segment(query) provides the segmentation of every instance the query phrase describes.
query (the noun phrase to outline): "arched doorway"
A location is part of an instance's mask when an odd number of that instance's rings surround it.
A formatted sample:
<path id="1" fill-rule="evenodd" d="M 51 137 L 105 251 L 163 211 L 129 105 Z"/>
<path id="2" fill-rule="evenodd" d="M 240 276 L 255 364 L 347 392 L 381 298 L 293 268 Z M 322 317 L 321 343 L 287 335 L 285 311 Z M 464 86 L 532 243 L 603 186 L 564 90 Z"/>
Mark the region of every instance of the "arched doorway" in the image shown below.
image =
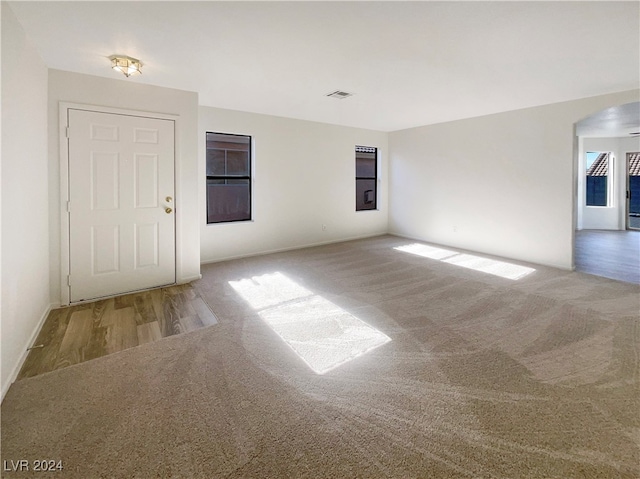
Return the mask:
<path id="1" fill-rule="evenodd" d="M 576 229 L 574 252 L 576 270 L 629 282 L 640 283 L 640 102 L 634 102 L 601 110 L 575 124 L 578 148 L 576 174 L 577 191 L 576 204 Z"/>

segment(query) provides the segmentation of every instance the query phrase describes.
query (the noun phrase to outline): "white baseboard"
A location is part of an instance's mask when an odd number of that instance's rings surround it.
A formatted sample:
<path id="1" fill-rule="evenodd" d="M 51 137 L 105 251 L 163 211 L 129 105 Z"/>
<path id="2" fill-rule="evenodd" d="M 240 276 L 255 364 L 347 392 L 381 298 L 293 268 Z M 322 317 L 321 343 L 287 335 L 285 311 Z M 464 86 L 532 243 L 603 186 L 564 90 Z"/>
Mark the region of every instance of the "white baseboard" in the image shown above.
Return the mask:
<path id="1" fill-rule="evenodd" d="M 308 248 L 319 246 L 363 239 L 381 236 L 389 234 L 385 232 L 381 232 L 377 233 L 373 233 L 365 235 L 344 238 L 340 238 L 326 241 L 306 244 L 287 247 L 275 249 L 265 250 L 236 255 L 229 256 L 201 261 L 201 264 L 210 264 L 237 259 L 246 258 L 265 255 Z"/>
<path id="2" fill-rule="evenodd" d="M 28 348 L 32 346 L 41 330 L 51 310 L 56 308 L 56 303 L 51 303 L 46 307 L 28 340 L 24 346 L 22 355 L 14 366 L 10 375 L 4 384 L 2 384 L 0 402 L 3 400 L 11 385 L 16 379 L 28 355 Z"/>
<path id="3" fill-rule="evenodd" d="M 202 279 L 202 275 L 200 274 L 196 275 L 195 275 L 178 279 L 176 283 L 177 284 L 184 284 L 197 280 Z"/>

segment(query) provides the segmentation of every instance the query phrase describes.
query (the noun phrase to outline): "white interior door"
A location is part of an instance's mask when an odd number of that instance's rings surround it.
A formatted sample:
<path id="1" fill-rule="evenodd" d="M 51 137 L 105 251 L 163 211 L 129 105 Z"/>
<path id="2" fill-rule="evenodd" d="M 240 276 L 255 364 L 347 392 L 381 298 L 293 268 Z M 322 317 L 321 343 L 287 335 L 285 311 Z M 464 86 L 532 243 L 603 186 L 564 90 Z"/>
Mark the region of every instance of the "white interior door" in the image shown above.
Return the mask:
<path id="1" fill-rule="evenodd" d="M 174 121 L 91 111 L 69 109 L 69 177 L 70 301 L 75 302 L 175 283 L 174 144 Z"/>

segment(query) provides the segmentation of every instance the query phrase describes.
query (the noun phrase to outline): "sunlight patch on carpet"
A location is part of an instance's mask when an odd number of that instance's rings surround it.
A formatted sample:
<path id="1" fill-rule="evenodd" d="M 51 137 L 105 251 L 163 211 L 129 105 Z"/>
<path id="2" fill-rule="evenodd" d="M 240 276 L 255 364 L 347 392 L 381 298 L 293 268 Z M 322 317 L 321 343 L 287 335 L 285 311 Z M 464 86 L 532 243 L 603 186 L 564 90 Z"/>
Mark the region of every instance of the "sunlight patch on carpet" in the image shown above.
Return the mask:
<path id="1" fill-rule="evenodd" d="M 442 260 L 447 263 L 452 264 L 466 268 L 475 270 L 513 280 L 517 280 L 535 271 L 535 269 L 509 263 L 467 254 L 460 254 L 453 257 Z"/>
<path id="2" fill-rule="evenodd" d="M 534 268 L 527 267 L 510 263 L 468 254 L 463 254 L 448 250 L 415 243 L 398 247 L 394 247 L 395 250 L 433 259 L 439 260 L 446 263 L 474 270 L 512 280 L 517 280 L 526 276 L 535 271 Z"/>
<path id="3" fill-rule="evenodd" d="M 277 272 L 235 281 L 229 281 L 230 286 L 257 311 L 259 315 L 293 350 L 316 374 L 323 374 L 364 354 L 390 341 L 388 336 L 324 298 L 311 292 L 281 273 Z"/>
<path id="4" fill-rule="evenodd" d="M 415 243 L 408 245 L 396 247 L 393 249 L 400 251 L 428 258 L 433 259 L 441 260 L 458 254 L 457 252 L 453 251 L 420 244 Z"/>

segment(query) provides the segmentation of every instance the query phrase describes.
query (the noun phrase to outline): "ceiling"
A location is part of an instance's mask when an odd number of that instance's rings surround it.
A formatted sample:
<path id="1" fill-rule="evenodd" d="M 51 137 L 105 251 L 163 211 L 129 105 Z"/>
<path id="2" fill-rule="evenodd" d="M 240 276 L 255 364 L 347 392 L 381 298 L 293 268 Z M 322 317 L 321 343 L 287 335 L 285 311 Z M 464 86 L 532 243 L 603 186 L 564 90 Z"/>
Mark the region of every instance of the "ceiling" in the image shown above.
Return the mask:
<path id="1" fill-rule="evenodd" d="M 10 2 L 10 6 L 48 67 L 77 72 L 198 92 L 201 105 L 389 131 L 633 89 L 640 87 L 640 2 L 186 2 L 53 2 Z M 127 79 L 111 69 L 107 56 L 118 53 L 138 58 L 144 63 L 143 75 Z M 347 99 L 328 98 L 324 95 L 338 89 L 355 94 Z"/>
<path id="2" fill-rule="evenodd" d="M 598 112 L 580 121 L 576 125 L 576 135 L 584 137 L 629 137 L 632 133 L 636 133 L 640 132 L 640 101 L 608 108 Z"/>

